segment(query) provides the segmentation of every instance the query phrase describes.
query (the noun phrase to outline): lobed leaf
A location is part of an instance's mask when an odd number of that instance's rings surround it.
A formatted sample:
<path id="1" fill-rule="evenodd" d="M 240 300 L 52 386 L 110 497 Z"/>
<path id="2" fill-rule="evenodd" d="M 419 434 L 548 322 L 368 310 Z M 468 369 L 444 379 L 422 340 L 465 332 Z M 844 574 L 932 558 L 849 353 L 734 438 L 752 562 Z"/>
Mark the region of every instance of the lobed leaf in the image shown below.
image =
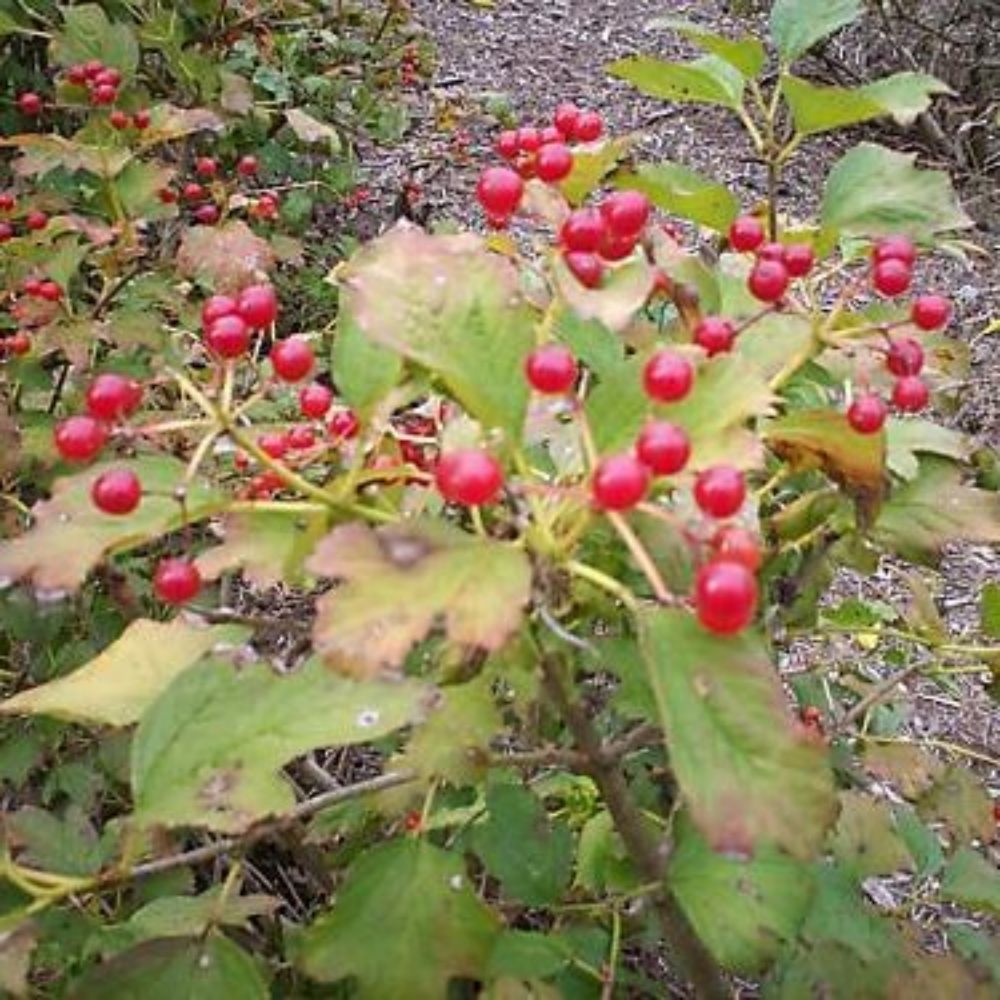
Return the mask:
<path id="1" fill-rule="evenodd" d="M 234 292 L 262 278 L 276 263 L 275 253 L 268 242 L 255 234 L 243 220 L 231 220 L 222 224 L 213 226 L 195 225 L 186 229 L 177 252 L 176 265 L 180 274 L 203 283 L 218 293 Z"/>
<path id="2" fill-rule="evenodd" d="M 827 0 L 820 4 L 813 0 L 775 0 L 771 10 L 770 26 L 771 34 L 782 61 L 787 64 L 794 61 L 822 39 L 857 19 L 863 10 L 862 0 Z"/>
<path id="3" fill-rule="evenodd" d="M 748 78 L 757 77 L 764 68 L 766 61 L 766 51 L 762 42 L 757 38 L 747 35 L 734 39 L 708 31 L 693 23 L 672 17 L 660 17 L 648 22 L 647 29 L 665 28 L 675 31 L 700 48 L 711 54 L 723 59 Z"/>
<path id="4" fill-rule="evenodd" d="M 739 200 L 726 186 L 710 179 L 681 164 L 667 161 L 639 166 L 636 171 L 615 175 L 614 182 L 616 187 L 627 188 L 642 191 L 658 207 L 666 212 L 686 218 L 719 232 L 725 232 L 741 212 Z"/>
<path id="5" fill-rule="evenodd" d="M 634 56 L 615 61 L 606 67 L 608 73 L 631 84 L 643 93 L 652 97 L 686 103 L 700 103 L 715 104 L 734 109 L 741 107 L 745 82 L 743 75 L 727 61 L 713 54 L 685 63 L 670 62 L 649 56 Z"/>
<path id="6" fill-rule="evenodd" d="M 561 297 L 581 321 L 597 321 L 612 332 L 620 333 L 628 327 L 647 301 L 654 285 L 655 275 L 645 257 L 633 257 L 613 269 L 598 288 L 588 289 L 576 279 L 560 255 L 553 258 L 553 278 Z"/>

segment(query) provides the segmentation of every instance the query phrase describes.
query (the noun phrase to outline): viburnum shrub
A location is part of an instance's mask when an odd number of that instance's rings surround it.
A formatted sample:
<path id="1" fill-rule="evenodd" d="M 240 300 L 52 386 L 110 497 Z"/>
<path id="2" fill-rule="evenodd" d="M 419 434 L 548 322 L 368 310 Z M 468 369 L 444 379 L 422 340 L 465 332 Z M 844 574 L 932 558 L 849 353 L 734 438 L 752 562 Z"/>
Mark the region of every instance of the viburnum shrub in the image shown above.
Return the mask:
<path id="1" fill-rule="evenodd" d="M 19 153 L 3 262 L 11 330 L 32 331 L 29 357 L 10 347 L 4 362 L 6 515 L 0 562 L 9 661 L 0 708 L 15 748 L 0 771 L 14 787 L 4 825 L 1 969 L 20 991 L 66 981 L 69 996 L 119 996 L 183 987 L 199 997 L 317 996 L 320 983 L 359 997 L 540 996 L 729 995 L 734 974 L 781 998 L 978 995 L 989 940 L 962 923 L 944 928 L 951 953 L 926 950 L 903 918 L 930 901 L 978 910 L 995 906 L 997 874 L 979 849 L 996 836 L 995 809 L 967 760 L 995 763 L 989 752 L 929 738 L 907 725 L 911 683 L 937 680 L 954 699 L 998 662 L 998 587 L 984 590 L 982 637 L 948 635 L 922 572 L 954 540 L 1000 541 L 1000 504 L 987 479 L 974 486 L 973 443 L 930 417 L 931 390 L 944 413 L 962 381 L 963 347 L 946 332 L 952 308 L 917 265 L 966 221 L 946 176 L 874 144 L 852 149 L 832 168 L 815 222 L 791 217 L 777 201 L 779 171 L 811 133 L 884 113 L 912 117 L 938 85 L 914 74 L 835 96 L 790 72 L 805 49 L 851 18 L 856 6 L 779 0 L 771 18 L 780 76 L 764 82 L 765 46 L 669 22 L 708 54 L 682 66 L 643 57 L 615 63 L 611 72 L 658 96 L 723 104 L 742 118 L 771 178 L 768 203 L 743 208 L 732 192 L 680 165 L 632 162 L 633 137 L 609 136 L 599 112 L 562 102 L 551 119 L 501 132 L 475 187 L 488 233 L 432 233 L 403 221 L 335 265 L 324 288 L 338 299 L 334 323 L 303 323 L 297 257 L 261 202 L 258 153 L 205 141 L 204 128 L 228 135 L 224 109 L 166 107 L 148 91 L 132 29 L 105 19 L 97 39 L 68 7 L 51 53 L 80 100 L 28 102 L 30 122 L 74 115 L 69 136 L 27 131 L 6 140 Z M 885 560 L 911 597 L 839 598 L 836 572 L 874 573 Z M 113 122 L 98 88 L 114 87 L 114 109 L 150 114 L 143 128 Z M 407 47 L 399 83 L 414 85 L 420 57 Z M 52 172 L 82 175 L 74 204 Z M 48 213 L 34 236 L 20 223 L 29 209 Z M 36 210 L 31 178 L 51 179 Z M 647 981 L 645 967 L 666 969 L 671 983 Z"/>

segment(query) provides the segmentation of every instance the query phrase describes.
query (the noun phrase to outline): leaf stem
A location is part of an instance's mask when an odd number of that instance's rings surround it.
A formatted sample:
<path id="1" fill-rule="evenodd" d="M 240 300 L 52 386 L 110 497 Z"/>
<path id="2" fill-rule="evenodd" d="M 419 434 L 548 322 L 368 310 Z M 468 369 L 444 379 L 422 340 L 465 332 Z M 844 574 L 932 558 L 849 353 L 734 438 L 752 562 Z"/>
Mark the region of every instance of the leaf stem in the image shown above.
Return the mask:
<path id="1" fill-rule="evenodd" d="M 626 545 L 649 583 L 658 602 L 665 605 L 672 606 L 679 604 L 678 600 L 667 587 L 651 556 L 624 517 L 620 513 L 608 511 L 606 516 Z"/>

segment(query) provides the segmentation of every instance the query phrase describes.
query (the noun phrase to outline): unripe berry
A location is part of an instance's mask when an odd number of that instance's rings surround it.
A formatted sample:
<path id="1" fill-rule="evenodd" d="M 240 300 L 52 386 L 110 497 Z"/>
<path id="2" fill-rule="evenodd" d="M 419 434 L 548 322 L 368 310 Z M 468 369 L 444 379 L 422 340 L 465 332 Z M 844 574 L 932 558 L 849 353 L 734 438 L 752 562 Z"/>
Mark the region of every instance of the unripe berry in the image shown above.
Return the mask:
<path id="1" fill-rule="evenodd" d="M 624 511 L 632 508 L 642 501 L 648 488 L 650 479 L 649 470 L 636 458 L 629 454 L 617 454 L 602 459 L 595 468 L 591 484 L 592 495 L 596 506 L 601 509 L 612 511 Z"/>
<path id="2" fill-rule="evenodd" d="M 313 351 L 307 341 L 300 337 L 291 337 L 274 345 L 270 355 L 272 366 L 278 378 L 290 382 L 296 382 L 306 377 L 312 369 L 315 361 Z"/>
<path id="3" fill-rule="evenodd" d="M 575 383 L 578 371 L 576 360 L 570 350 L 560 344 L 551 344 L 535 349 L 525 360 L 525 375 L 530 385 L 540 393 L 557 395 L 569 391 Z"/>
<path id="4" fill-rule="evenodd" d="M 694 369 L 690 361 L 682 355 L 668 350 L 661 350 L 654 354 L 645 365 L 643 375 L 644 390 L 650 398 L 659 402 L 676 402 L 686 397 L 692 388 L 694 380 Z"/>
<path id="5" fill-rule="evenodd" d="M 915 298 L 911 310 L 911 320 L 919 328 L 926 331 L 930 331 L 942 328 L 948 323 L 951 313 L 951 302 L 946 298 L 939 295 L 926 295 Z"/>
<path id="6" fill-rule="evenodd" d="M 651 421 L 645 425 L 636 442 L 636 452 L 638 459 L 656 475 L 672 475 L 681 471 L 686 465 L 691 453 L 691 445 L 687 434 L 680 426 L 664 421 Z"/>
<path id="7" fill-rule="evenodd" d="M 606 233 L 606 226 L 603 215 L 597 210 L 592 208 L 583 208 L 572 211 L 566 219 L 560 231 L 560 241 L 567 251 L 573 252 L 596 253 L 600 248 Z"/>
<path id="8" fill-rule="evenodd" d="M 765 238 L 765 230 L 763 224 L 755 216 L 744 216 L 735 220 L 729 228 L 729 240 L 732 248 L 740 252 L 752 252 L 758 250 Z"/>
<path id="9" fill-rule="evenodd" d="M 462 449 L 441 455 L 435 471 L 435 481 L 439 492 L 447 502 L 467 506 L 477 506 L 492 502 L 499 494 L 503 484 L 503 473 L 499 463 L 490 453 L 477 449 Z"/>
<path id="10" fill-rule="evenodd" d="M 748 283 L 749 290 L 760 301 L 771 303 L 780 301 L 787 290 L 789 283 L 789 273 L 783 262 L 764 259 L 758 261 L 750 272 Z"/>
<path id="11" fill-rule="evenodd" d="M 564 255 L 564 259 L 568 268 L 580 284 L 587 288 L 593 289 L 600 285 L 604 272 L 604 265 L 599 257 L 593 253 L 577 252 L 569 252 Z"/>
<path id="12" fill-rule="evenodd" d="M 758 588 L 755 577 L 744 564 L 728 560 L 717 560 L 709 563 L 701 568 L 697 574 L 695 588 L 695 608 L 700 623 L 710 632 L 721 635 L 732 635 L 744 629 L 753 619 L 758 597 Z"/>
<path id="13" fill-rule="evenodd" d="M 192 561 L 182 558 L 168 558 L 160 561 L 155 572 L 153 583 L 154 591 L 159 599 L 166 603 L 176 605 L 184 604 L 196 596 L 201 586 L 201 576 L 196 566 Z"/>
<path id="14" fill-rule="evenodd" d="M 333 400 L 333 392 L 327 387 L 319 383 L 312 383 L 299 390 L 299 404 L 302 414 L 311 419 L 322 419 L 328 412 Z"/>
<path id="15" fill-rule="evenodd" d="M 910 266 L 902 260 L 897 258 L 889 258 L 876 264 L 872 273 L 873 284 L 877 291 L 888 297 L 895 297 L 907 291 L 912 283 L 912 271 Z"/>
<path id="16" fill-rule="evenodd" d="M 730 466 L 720 465 L 702 471 L 697 477 L 694 488 L 694 499 L 700 509 L 709 516 L 720 519 L 732 516 L 740 510 L 746 497 L 746 487 L 743 475 L 739 470 Z"/>
<path id="17" fill-rule="evenodd" d="M 55 447 L 63 459 L 74 462 L 89 462 L 100 452 L 107 440 L 108 433 L 105 425 L 90 416 L 78 415 L 68 418 L 57 425 L 54 434 Z"/>
<path id="18" fill-rule="evenodd" d="M 735 341 L 736 331 L 733 325 L 727 320 L 720 317 L 710 316 L 702 319 L 695 328 L 694 335 L 695 342 L 704 349 L 710 357 L 730 351 Z"/>
<path id="19" fill-rule="evenodd" d="M 893 341 L 887 353 L 887 366 L 890 372 L 898 377 L 918 375 L 923 368 L 924 360 L 924 351 L 919 342 L 909 337 L 903 337 Z"/>
<path id="20" fill-rule="evenodd" d="M 929 401 L 929 390 L 926 384 L 917 376 L 905 376 L 896 382 L 893 390 L 892 399 L 895 406 L 905 412 L 918 412 L 924 409 Z"/>
<path id="21" fill-rule="evenodd" d="M 95 506 L 104 513 L 115 515 L 129 514 L 137 508 L 141 499 L 142 491 L 139 479 L 131 469 L 112 469 L 103 473 L 94 480 L 91 490 L 91 498 Z"/>
<path id="22" fill-rule="evenodd" d="M 882 428 L 888 415 L 888 409 L 885 403 L 877 394 L 867 393 L 856 398 L 852 403 L 847 412 L 847 419 L 853 429 L 859 434 L 871 434 L 878 433 Z"/>

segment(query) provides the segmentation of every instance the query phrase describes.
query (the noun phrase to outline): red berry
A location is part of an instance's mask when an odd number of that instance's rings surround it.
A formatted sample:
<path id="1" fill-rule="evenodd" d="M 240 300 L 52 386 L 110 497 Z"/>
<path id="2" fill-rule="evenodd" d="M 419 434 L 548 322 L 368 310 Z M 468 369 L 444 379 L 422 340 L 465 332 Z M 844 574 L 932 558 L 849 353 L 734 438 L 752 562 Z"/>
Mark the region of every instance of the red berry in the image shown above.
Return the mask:
<path id="1" fill-rule="evenodd" d="M 783 261 L 790 276 L 794 278 L 804 277 L 810 273 L 815 263 L 815 254 L 813 248 L 807 244 L 790 244 L 783 247 Z"/>
<path id="2" fill-rule="evenodd" d="M 620 191 L 609 195 L 601 205 L 601 212 L 612 236 L 622 238 L 630 237 L 634 239 L 643 230 L 650 216 L 651 206 L 647 197 L 638 191 Z"/>
<path id="3" fill-rule="evenodd" d="M 14 227 L 9 222 L 0 222 L 0 244 L 8 241 L 14 237 L 15 233 Z"/>
<path id="4" fill-rule="evenodd" d="M 578 372 L 577 364 L 572 352 L 562 345 L 552 344 L 535 349 L 525 360 L 525 374 L 530 385 L 538 392 L 548 394 L 561 394 L 570 390 L 574 385 Z"/>
<path id="5" fill-rule="evenodd" d="M 606 231 L 599 250 L 600 255 L 605 261 L 614 262 L 622 260 L 629 256 L 635 248 L 638 236 L 615 236 L 608 231 Z"/>
<path id="6" fill-rule="evenodd" d="M 158 194 L 159 200 L 164 204 L 174 204 L 177 200 L 177 193 L 172 189 L 167 187 L 159 189 Z"/>
<path id="7" fill-rule="evenodd" d="M 61 300 L 63 296 L 63 290 L 59 284 L 50 280 L 41 281 L 38 291 L 39 297 L 50 302 L 56 302 Z"/>
<path id="8" fill-rule="evenodd" d="M 97 376 L 88 388 L 86 395 L 86 409 L 91 416 L 98 419 L 111 422 L 127 416 L 134 412 L 142 401 L 142 387 L 134 380 L 118 373 L 104 373 Z"/>
<path id="9" fill-rule="evenodd" d="M 681 471 L 686 465 L 691 453 L 690 441 L 685 431 L 677 425 L 663 421 L 651 421 L 645 425 L 636 442 L 636 453 L 640 461 L 656 475 L 672 475 Z"/>
<path id="10" fill-rule="evenodd" d="M 568 147 L 557 141 L 543 146 L 537 155 L 536 164 L 537 177 L 544 182 L 553 183 L 563 180 L 571 173 L 573 166 L 573 157 Z"/>
<path id="11" fill-rule="evenodd" d="M 759 569 L 762 561 L 762 554 L 759 540 L 756 535 L 746 529 L 733 525 L 726 525 L 719 530 L 711 542 L 716 558 L 739 563 L 754 573 Z"/>
<path id="12" fill-rule="evenodd" d="M 94 104 L 99 105 L 108 105 L 112 104 L 116 101 L 118 94 L 117 89 L 113 86 L 107 83 L 103 83 L 94 86 L 91 92 L 91 99 Z"/>
<path id="13" fill-rule="evenodd" d="M 9 192 L 0 192 L 0 211 L 9 212 L 15 207 L 16 201 L 13 195 Z"/>
<path id="14" fill-rule="evenodd" d="M 216 176 L 218 169 L 218 165 L 214 158 L 206 156 L 202 156 L 197 158 L 195 162 L 195 171 L 198 176 L 206 179 L 210 179 Z"/>
<path id="15" fill-rule="evenodd" d="M 83 67 L 85 79 L 89 81 L 94 81 L 99 74 L 105 69 L 104 64 L 100 60 L 94 59 L 85 63 Z"/>
<path id="16" fill-rule="evenodd" d="M 884 401 L 872 392 L 856 397 L 847 411 L 847 419 L 853 429 L 859 434 L 873 434 L 878 432 L 882 429 L 888 414 L 888 409 Z"/>
<path id="17" fill-rule="evenodd" d="M 736 331 L 733 325 L 727 320 L 721 317 L 709 316 L 703 318 L 697 325 L 694 332 L 695 343 L 704 348 L 709 357 L 730 351 L 735 341 Z"/>
<path id="18" fill-rule="evenodd" d="M 764 242 L 756 251 L 756 256 L 758 260 L 767 260 L 784 262 L 785 252 L 785 245 L 779 242 Z"/>
<path id="19" fill-rule="evenodd" d="M 482 173 L 477 186 L 477 197 L 482 207 L 489 216 L 496 218 L 507 218 L 515 212 L 523 195 L 524 185 L 520 176 L 514 171 L 504 167 L 490 167 Z"/>
<path id="20" fill-rule="evenodd" d="M 542 128 L 540 134 L 543 148 L 546 144 L 556 143 L 564 143 L 564 136 L 556 126 L 547 126 Z"/>
<path id="21" fill-rule="evenodd" d="M 222 358 L 236 358 L 241 356 L 248 350 L 250 338 L 250 331 L 241 316 L 234 314 L 220 316 L 205 331 L 205 340 L 211 350 Z"/>
<path id="22" fill-rule="evenodd" d="M 316 434 L 312 427 L 305 425 L 296 425 L 289 430 L 288 437 L 288 443 L 291 450 L 305 450 L 313 447 L 316 442 Z"/>
<path id="23" fill-rule="evenodd" d="M 202 200 L 206 195 L 205 188 L 199 183 L 191 181 L 185 184 L 182 189 L 182 195 L 185 201 L 194 202 Z"/>
<path id="24" fill-rule="evenodd" d="M 782 262 L 763 259 L 757 262 L 749 274 L 748 287 L 752 294 L 761 301 L 771 303 L 779 301 L 784 295 L 788 287 L 790 278 L 788 270 Z"/>
<path id="25" fill-rule="evenodd" d="M 183 604 L 195 597 L 201 588 L 201 576 L 194 562 L 183 558 L 168 558 L 160 561 L 155 572 L 153 582 L 154 590 L 158 598 L 165 603 L 178 605 Z"/>
<path id="26" fill-rule="evenodd" d="M 895 406 L 905 412 L 918 412 L 924 409 L 929 401 L 929 390 L 925 382 L 915 376 L 905 376 L 896 382 L 893 390 L 892 399 Z"/>
<path id="27" fill-rule="evenodd" d="M 914 299 L 911 310 L 911 318 L 914 324 L 919 328 L 926 331 L 930 331 L 942 328 L 948 323 L 951 313 L 951 302 L 946 298 L 939 295 L 925 295 Z"/>
<path id="28" fill-rule="evenodd" d="M 31 339 L 29 334 L 23 330 L 19 330 L 7 339 L 5 343 L 6 348 L 13 354 L 19 356 L 27 354 L 31 348 Z"/>
<path id="29" fill-rule="evenodd" d="M 194 218 L 200 225 L 213 226 L 218 222 L 220 217 L 220 212 L 217 206 L 212 203 L 208 203 L 197 206 L 194 212 Z"/>
<path id="30" fill-rule="evenodd" d="M 743 475 L 740 471 L 730 466 L 720 465 L 702 471 L 697 477 L 694 488 L 694 498 L 699 508 L 708 515 L 719 519 L 732 516 L 740 510 L 746 497 L 746 487 Z"/>
<path id="31" fill-rule="evenodd" d="M 23 281 L 22 287 L 25 294 L 31 297 L 39 297 L 42 284 L 42 280 L 37 278 L 28 278 Z"/>
<path id="32" fill-rule="evenodd" d="M 560 240 L 566 250 L 572 252 L 595 253 L 599 250 L 606 233 L 606 227 L 603 216 L 597 209 L 583 208 L 571 212 L 564 222 L 560 232 Z"/>
<path id="33" fill-rule="evenodd" d="M 744 564 L 728 560 L 712 561 L 701 568 L 697 574 L 695 588 L 695 608 L 700 623 L 711 632 L 722 635 L 731 635 L 743 630 L 752 620 L 758 599 L 758 589 L 755 577 Z"/>
<path id="34" fill-rule="evenodd" d="M 123 130 L 129 127 L 130 121 L 129 115 L 120 109 L 116 109 L 109 114 L 108 120 L 112 127 L 118 130 Z"/>
<path id="35" fill-rule="evenodd" d="M 132 118 L 133 124 L 136 129 L 141 131 L 147 129 L 151 123 L 151 112 L 147 109 L 140 109 L 133 114 Z"/>
<path id="36" fill-rule="evenodd" d="M 591 484 L 591 489 L 595 505 L 600 509 L 614 511 L 622 511 L 630 509 L 642 501 L 649 486 L 650 474 L 646 466 L 630 454 L 617 454 L 602 459 L 595 468 Z"/>
<path id="37" fill-rule="evenodd" d="M 520 151 L 518 133 L 516 130 L 508 130 L 501 132 L 496 143 L 496 150 L 501 157 L 507 160 L 514 160 Z"/>
<path id="38" fill-rule="evenodd" d="M 112 67 L 105 67 L 95 75 L 93 82 L 98 86 L 103 85 L 116 88 L 121 85 L 122 79 L 121 73 L 116 69 Z"/>
<path id="39" fill-rule="evenodd" d="M 601 282 L 604 272 L 604 265 L 599 257 L 593 253 L 577 252 L 569 252 L 564 255 L 564 259 L 568 268 L 580 284 L 587 288 L 596 288 Z"/>
<path id="40" fill-rule="evenodd" d="M 661 350 L 654 354 L 645 365 L 643 376 L 643 383 L 646 394 L 654 400 L 661 402 L 676 402 L 686 397 L 692 388 L 694 380 L 694 369 L 690 361 L 682 355 L 668 350 Z"/>
<path id="41" fill-rule="evenodd" d="M 477 449 L 461 449 L 442 455 L 435 470 L 435 481 L 439 492 L 446 501 L 465 506 L 477 506 L 492 502 L 499 494 L 503 484 L 503 473 L 499 462 L 490 453 Z"/>
<path id="42" fill-rule="evenodd" d="M 90 416 L 77 415 L 67 418 L 56 426 L 54 436 L 56 449 L 64 460 L 75 462 L 86 462 L 91 460 L 100 452 L 107 440 L 108 433 L 105 425 Z"/>
<path id="43" fill-rule="evenodd" d="M 911 268 L 915 262 L 917 255 L 916 249 L 913 243 L 907 236 L 895 235 L 879 239 L 875 244 L 872 251 L 872 259 L 876 264 L 891 259 L 901 261 Z"/>
<path id="44" fill-rule="evenodd" d="M 84 84 L 87 79 L 87 71 L 85 66 L 81 64 L 77 64 L 69 67 L 66 71 L 66 80 L 71 84 L 79 86 Z"/>
<path id="45" fill-rule="evenodd" d="M 239 295 L 237 308 L 239 313 L 248 326 L 254 329 L 264 329 L 275 322 L 278 310 L 277 298 L 273 288 L 269 285 L 255 285 L 245 288 Z"/>
<path id="46" fill-rule="evenodd" d="M 912 277 L 912 271 L 910 266 L 902 260 L 897 258 L 889 258 L 876 264 L 873 270 L 872 277 L 874 287 L 882 294 L 888 297 L 895 297 L 907 291 L 911 285 Z"/>
<path id="47" fill-rule="evenodd" d="M 920 343 L 911 337 L 904 337 L 893 341 L 887 353 L 887 366 L 890 372 L 898 377 L 918 375 L 923 368 L 924 360 L 924 352 Z"/>
<path id="48" fill-rule="evenodd" d="M 293 336 L 274 345 L 270 355 L 270 359 L 275 373 L 279 379 L 290 382 L 298 382 L 310 373 L 315 360 L 312 349 L 307 341 L 300 337 Z"/>
<path id="49" fill-rule="evenodd" d="M 32 231 L 40 231 L 46 228 L 48 224 L 48 216 L 43 211 L 33 210 L 26 215 L 25 220 L 25 224 L 28 229 Z"/>
<path id="50" fill-rule="evenodd" d="M 142 493 L 140 481 L 132 469 L 112 469 L 103 473 L 94 480 L 91 490 L 91 497 L 95 506 L 105 513 L 116 515 L 124 515 L 132 512 L 138 507 Z"/>
<path id="51" fill-rule="evenodd" d="M 266 432 L 259 437 L 257 442 L 262 451 L 274 459 L 280 459 L 285 455 L 289 447 L 289 439 L 287 434 L 283 432 Z"/>
<path id="52" fill-rule="evenodd" d="M 228 295 L 213 295 L 204 302 L 201 311 L 201 321 L 204 328 L 208 327 L 222 316 L 231 315 L 237 312 L 237 301 Z"/>
<path id="53" fill-rule="evenodd" d="M 580 115 L 580 110 L 576 105 L 567 102 L 559 105 L 556 109 L 553 119 L 554 124 L 565 139 L 573 139 L 576 135 L 576 128 Z"/>
<path id="54" fill-rule="evenodd" d="M 801 708 L 800 713 L 800 719 L 805 725 L 814 727 L 821 726 L 823 717 L 820 708 L 814 705 L 806 705 Z"/>
<path id="55" fill-rule="evenodd" d="M 253 177 L 259 172 L 259 164 L 256 157 L 248 154 L 241 157 L 238 161 L 236 166 L 236 170 L 239 175 L 245 177 Z"/>
<path id="56" fill-rule="evenodd" d="M 310 419 L 322 419 L 329 410 L 333 399 L 333 392 L 324 385 L 317 383 L 312 383 L 299 390 L 299 403 L 302 414 Z"/>
<path id="57" fill-rule="evenodd" d="M 541 134 L 538 128 L 530 126 L 521 127 L 517 132 L 519 152 L 528 153 L 536 153 L 541 148 L 542 142 Z"/>
<path id="58" fill-rule="evenodd" d="M 573 138 L 580 142 L 593 142 L 600 138 L 604 130 L 604 123 L 602 118 L 597 112 L 589 111 L 581 111 L 577 117 L 573 132 Z"/>
<path id="59" fill-rule="evenodd" d="M 351 409 L 340 409 L 331 414 L 327 422 L 327 430 L 329 435 L 337 441 L 352 439 L 357 435 L 360 429 L 360 422 L 356 414 Z"/>
<path id="60" fill-rule="evenodd" d="M 758 249 L 765 239 L 765 230 L 763 225 L 755 216 L 742 216 L 733 222 L 729 230 L 729 241 L 733 248 L 740 252 L 752 252 Z"/>
<path id="61" fill-rule="evenodd" d="M 43 108 L 43 103 L 42 99 L 37 93 L 31 92 L 27 92 L 20 94 L 17 100 L 18 107 L 23 114 L 31 116 L 36 116 L 40 114 Z"/>

